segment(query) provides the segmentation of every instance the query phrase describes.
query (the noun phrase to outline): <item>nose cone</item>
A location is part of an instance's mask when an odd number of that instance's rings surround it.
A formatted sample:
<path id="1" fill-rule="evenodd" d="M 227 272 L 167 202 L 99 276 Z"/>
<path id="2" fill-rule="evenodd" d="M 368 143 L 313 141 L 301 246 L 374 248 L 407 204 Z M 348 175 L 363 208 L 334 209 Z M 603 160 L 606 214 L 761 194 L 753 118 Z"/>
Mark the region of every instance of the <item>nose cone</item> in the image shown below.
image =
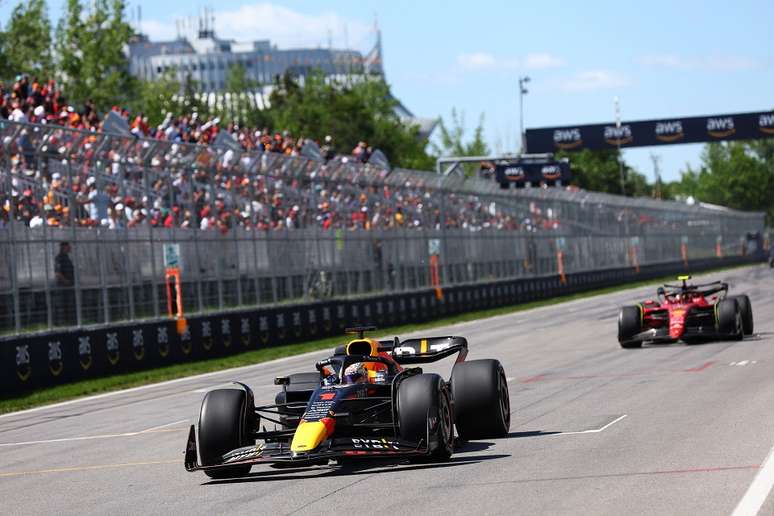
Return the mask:
<path id="1" fill-rule="evenodd" d="M 291 445 L 291 454 L 310 452 L 315 449 L 330 435 L 332 428 L 323 421 L 316 421 L 312 422 L 302 421 L 296 430 Z"/>
<path id="2" fill-rule="evenodd" d="M 686 310 L 682 309 L 677 309 L 672 312 L 670 316 L 669 331 L 670 337 L 674 339 L 679 339 L 683 335 L 685 327 Z"/>

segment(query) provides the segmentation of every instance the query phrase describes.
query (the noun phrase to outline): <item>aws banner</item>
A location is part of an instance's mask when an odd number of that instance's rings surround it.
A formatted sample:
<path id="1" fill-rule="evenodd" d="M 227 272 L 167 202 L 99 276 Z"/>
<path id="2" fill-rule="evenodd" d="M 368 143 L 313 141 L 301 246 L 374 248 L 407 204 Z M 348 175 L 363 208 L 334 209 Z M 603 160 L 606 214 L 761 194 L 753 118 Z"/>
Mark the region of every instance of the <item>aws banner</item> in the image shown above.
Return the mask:
<path id="1" fill-rule="evenodd" d="M 774 111 L 748 113 L 626 122 L 617 127 L 615 123 L 542 128 L 526 130 L 527 152 L 532 153 L 548 153 L 562 150 L 569 151 L 614 149 L 618 147 L 637 147 L 670 144 L 711 142 L 721 141 L 758 139 L 774 137 Z"/>
<path id="2" fill-rule="evenodd" d="M 494 169 L 495 179 L 500 184 L 505 186 L 512 183 L 519 185 L 526 183 L 537 185 L 542 183 L 553 184 L 557 181 L 564 183 L 569 183 L 571 176 L 569 162 L 565 161 L 520 159 L 522 160 L 505 160 L 497 162 Z"/>

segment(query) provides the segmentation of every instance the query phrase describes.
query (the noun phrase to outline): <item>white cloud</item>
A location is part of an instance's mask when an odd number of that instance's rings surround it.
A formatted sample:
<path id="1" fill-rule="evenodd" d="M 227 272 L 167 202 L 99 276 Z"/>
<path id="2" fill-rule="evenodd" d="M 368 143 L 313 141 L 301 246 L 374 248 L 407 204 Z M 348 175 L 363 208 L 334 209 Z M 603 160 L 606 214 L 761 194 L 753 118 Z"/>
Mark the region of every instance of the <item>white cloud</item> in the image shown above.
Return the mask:
<path id="1" fill-rule="evenodd" d="M 334 48 L 343 48 L 347 47 L 366 51 L 370 49 L 376 39 L 371 25 L 360 20 L 343 17 L 331 11 L 314 14 L 304 14 L 286 7 L 268 2 L 262 2 L 244 5 L 232 10 L 219 9 L 214 11 L 216 35 L 222 38 L 240 41 L 249 41 L 267 39 L 281 48 L 327 46 L 330 34 Z M 173 39 L 176 34 L 175 22 L 167 23 L 151 20 L 143 21 L 143 29 L 152 39 Z"/>
<path id="2" fill-rule="evenodd" d="M 728 71 L 741 71 L 759 68 L 760 64 L 756 59 L 742 56 L 721 56 L 685 57 L 673 54 L 658 54 L 656 55 L 648 55 L 640 57 L 637 61 L 642 65 L 651 67 L 684 70 Z"/>
<path id="3" fill-rule="evenodd" d="M 524 67 L 530 69 L 538 69 L 555 68 L 564 66 L 566 62 L 563 58 L 547 53 L 530 53 L 524 59 Z"/>
<path id="4" fill-rule="evenodd" d="M 491 54 L 483 52 L 476 52 L 472 53 L 465 53 L 457 56 L 457 62 L 462 68 L 471 70 L 480 69 L 491 69 L 497 67 L 497 59 Z"/>
<path id="5" fill-rule="evenodd" d="M 616 72 L 605 70 L 591 70 L 580 72 L 572 76 L 562 80 L 559 84 L 559 88 L 564 91 L 571 92 L 578 92 L 620 88 L 629 85 L 629 80 L 624 76 Z"/>
<path id="6" fill-rule="evenodd" d="M 462 69 L 468 71 L 482 71 L 505 70 L 530 69 L 541 69 L 559 67 L 565 65 L 565 60 L 561 58 L 548 53 L 536 53 L 528 54 L 523 57 L 499 57 L 487 52 L 472 52 L 458 55 L 456 61 L 458 66 Z"/>

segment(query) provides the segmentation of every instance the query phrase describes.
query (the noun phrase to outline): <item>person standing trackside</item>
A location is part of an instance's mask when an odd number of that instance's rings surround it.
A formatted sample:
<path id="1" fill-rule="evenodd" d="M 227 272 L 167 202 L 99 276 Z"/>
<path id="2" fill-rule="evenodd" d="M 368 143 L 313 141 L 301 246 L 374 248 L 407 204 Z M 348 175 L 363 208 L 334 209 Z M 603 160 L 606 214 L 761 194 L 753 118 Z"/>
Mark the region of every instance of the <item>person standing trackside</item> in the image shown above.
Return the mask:
<path id="1" fill-rule="evenodd" d="M 74 289 L 74 267 L 69 255 L 71 248 L 69 242 L 64 241 L 60 243 L 59 254 L 56 255 L 54 265 L 57 290 L 57 301 L 54 313 L 54 325 L 71 325 L 75 324 L 73 315 L 75 302 Z"/>

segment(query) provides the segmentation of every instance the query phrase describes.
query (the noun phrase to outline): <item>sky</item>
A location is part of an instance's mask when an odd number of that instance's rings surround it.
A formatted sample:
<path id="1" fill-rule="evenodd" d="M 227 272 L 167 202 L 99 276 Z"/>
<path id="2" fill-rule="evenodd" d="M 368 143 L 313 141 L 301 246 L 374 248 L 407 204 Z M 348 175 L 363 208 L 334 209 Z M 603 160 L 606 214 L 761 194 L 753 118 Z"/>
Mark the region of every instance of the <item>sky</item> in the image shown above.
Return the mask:
<path id="1" fill-rule="evenodd" d="M 142 29 L 154 39 L 175 37 L 177 19 L 195 16 L 205 7 L 213 8 L 218 36 L 240 40 L 269 39 L 280 48 L 329 46 L 369 51 L 375 42 L 374 21 L 382 31 L 385 74 L 395 94 L 416 116 L 449 118 L 452 108 L 464 113 L 470 133 L 483 115 L 485 138 L 494 152 L 512 152 L 519 149 L 518 76 L 530 76 L 529 92 L 524 99 L 524 118 L 526 128 L 608 122 L 614 119 L 613 97 L 618 97 L 623 121 L 656 118 L 774 110 L 774 0 L 621 2 L 605 1 L 527 1 L 348 0 L 268 2 L 227 0 L 207 4 L 181 0 L 154 2 L 133 0 L 128 4 L 135 24 L 137 6 L 141 6 Z M 652 154 L 659 158 L 662 178 L 675 180 L 687 165 L 699 167 L 702 144 L 626 149 L 625 160 L 653 180 Z M 0 22 L 5 23 L 16 0 L 0 0 Z M 63 13 L 64 0 L 48 0 L 51 17 L 55 20 Z"/>

